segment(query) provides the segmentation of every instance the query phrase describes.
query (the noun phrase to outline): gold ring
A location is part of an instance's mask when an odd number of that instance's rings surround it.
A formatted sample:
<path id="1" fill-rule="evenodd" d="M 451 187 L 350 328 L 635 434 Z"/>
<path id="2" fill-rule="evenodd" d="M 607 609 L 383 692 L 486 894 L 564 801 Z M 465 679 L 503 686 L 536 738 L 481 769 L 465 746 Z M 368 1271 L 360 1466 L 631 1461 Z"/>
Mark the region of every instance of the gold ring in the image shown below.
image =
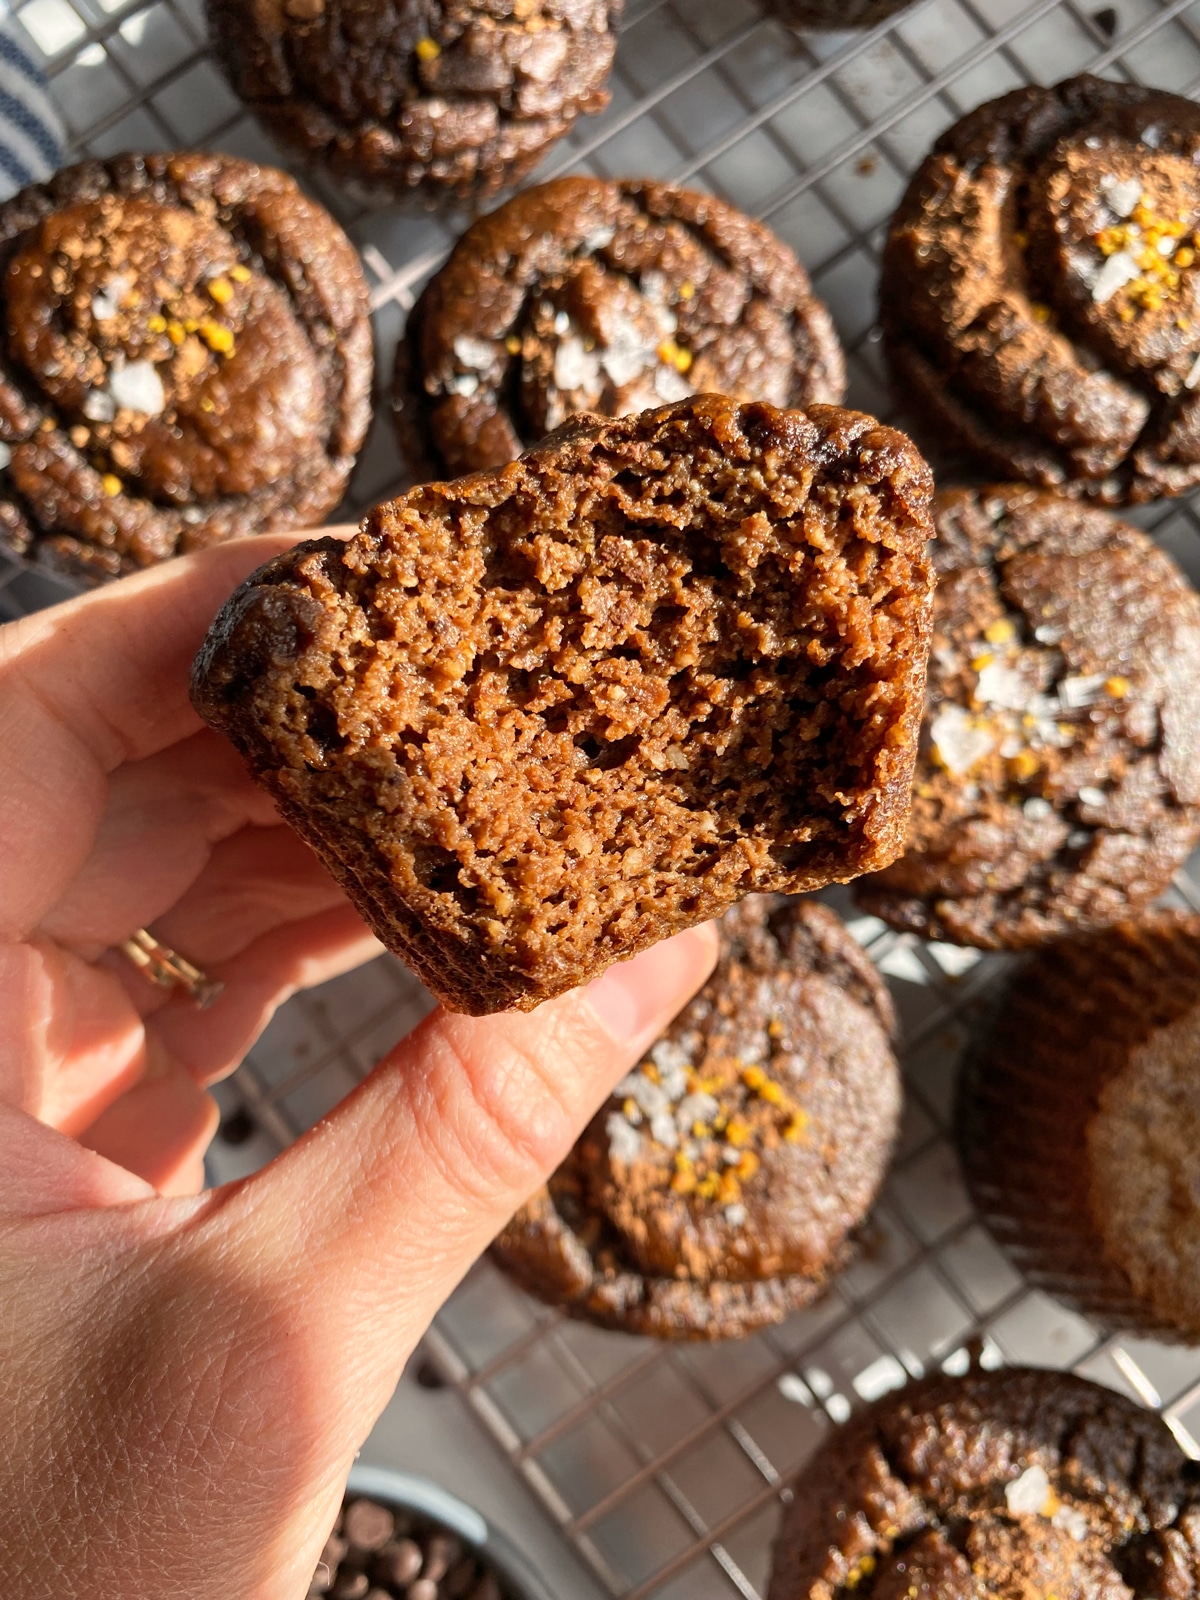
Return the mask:
<path id="1" fill-rule="evenodd" d="M 200 1010 L 209 1007 L 224 990 L 225 984 L 211 978 L 185 958 L 159 941 L 146 930 L 140 929 L 130 938 L 121 942 L 118 948 L 152 982 L 162 988 L 184 990 Z"/>

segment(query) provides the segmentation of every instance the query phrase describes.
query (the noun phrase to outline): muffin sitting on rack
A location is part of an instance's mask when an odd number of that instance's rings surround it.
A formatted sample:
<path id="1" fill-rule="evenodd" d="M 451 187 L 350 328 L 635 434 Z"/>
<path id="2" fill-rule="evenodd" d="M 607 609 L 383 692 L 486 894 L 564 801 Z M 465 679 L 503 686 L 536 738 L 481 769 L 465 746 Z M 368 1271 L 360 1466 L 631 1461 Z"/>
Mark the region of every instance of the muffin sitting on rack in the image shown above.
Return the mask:
<path id="1" fill-rule="evenodd" d="M 874 1202 L 895 1137 L 900 1109 L 899 1069 L 889 1043 L 895 1017 L 882 980 L 833 912 L 816 902 L 751 896 L 720 919 L 721 957 L 712 978 L 633 1073 L 624 1079 L 549 1183 L 516 1215 L 493 1246 L 493 1257 L 519 1284 L 573 1316 L 622 1330 L 668 1338 L 712 1340 L 743 1335 L 812 1301 L 849 1254 L 848 1240 Z"/>
<path id="2" fill-rule="evenodd" d="M 1110 924 L 1162 892 L 1200 838 L 1200 599 L 1180 570 L 1146 535 L 1100 510 L 1038 491 L 1009 487 L 944 492 L 935 501 L 934 561 L 939 574 L 926 715 L 905 855 L 891 867 L 855 886 L 861 904 L 899 929 L 984 948 L 1028 946 L 1070 929 Z"/>
<path id="3" fill-rule="evenodd" d="M 966 450 L 995 472 L 1120 505 L 1184 492 L 1200 482 L 1200 108 L 1188 99 L 1137 85 L 1081 76 L 1052 88 L 1023 88 L 977 109 L 943 134 L 912 182 L 891 225 L 881 284 L 881 323 L 898 391 L 935 427 L 940 442 Z"/>
<path id="4" fill-rule="evenodd" d="M 994 1235 L 1034 1285 L 1065 1300 L 1103 1326 L 1155 1338 L 1200 1344 L 1200 916 L 1160 911 L 1091 936 L 1058 941 L 1019 968 L 967 1059 L 958 1097 L 959 1144 L 972 1197 Z"/>
<path id="5" fill-rule="evenodd" d="M 318 524 L 341 499 L 369 421 L 372 351 L 367 292 L 357 254 L 336 223 L 283 173 L 221 155 L 131 155 L 71 168 L 0 206 L 0 309 L 7 337 L 0 361 L 0 547 L 94 581 L 119 576 L 173 555 L 271 527 Z"/>
<path id="6" fill-rule="evenodd" d="M 768 1600 L 845 1600 L 857 1592 L 878 1600 L 1126 1600 L 1192 1600 L 1200 1577 L 1200 1498 L 1195 1471 L 1161 1418 L 1106 1388 L 1062 1372 L 1014 1368 L 949 1377 L 939 1372 L 884 1397 L 836 1431 L 796 1480 L 775 1551 Z"/>
<path id="7" fill-rule="evenodd" d="M 765 227 L 711 196 L 651 183 L 568 178 L 531 189 L 469 228 L 414 307 L 397 353 L 395 401 L 401 442 L 415 477 L 434 477 L 502 465 L 574 413 L 586 411 L 614 417 L 707 391 L 769 402 L 781 407 L 840 401 L 845 387 L 844 359 L 830 318 L 793 253 Z"/>
<path id="8" fill-rule="evenodd" d="M 370 5 L 352 0 L 294 0 L 262 6 L 243 0 L 207 0 L 211 42 L 236 91 L 288 147 L 368 198 L 393 199 L 418 191 L 428 196 L 479 196 L 516 182 L 582 115 L 605 109 L 622 0 L 390 0 Z"/>

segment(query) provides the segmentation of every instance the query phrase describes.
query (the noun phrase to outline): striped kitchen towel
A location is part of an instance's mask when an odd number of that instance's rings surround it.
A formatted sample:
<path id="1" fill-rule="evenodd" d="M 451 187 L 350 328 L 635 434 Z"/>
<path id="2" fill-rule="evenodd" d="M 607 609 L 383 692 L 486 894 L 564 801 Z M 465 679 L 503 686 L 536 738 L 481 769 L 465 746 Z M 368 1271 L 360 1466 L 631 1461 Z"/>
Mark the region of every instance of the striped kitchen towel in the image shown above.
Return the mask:
<path id="1" fill-rule="evenodd" d="M 43 76 L 20 29 L 7 14 L 7 4 L 0 0 L 0 200 L 6 199 L 28 184 L 45 179 L 61 165 L 63 148 L 62 127 Z"/>

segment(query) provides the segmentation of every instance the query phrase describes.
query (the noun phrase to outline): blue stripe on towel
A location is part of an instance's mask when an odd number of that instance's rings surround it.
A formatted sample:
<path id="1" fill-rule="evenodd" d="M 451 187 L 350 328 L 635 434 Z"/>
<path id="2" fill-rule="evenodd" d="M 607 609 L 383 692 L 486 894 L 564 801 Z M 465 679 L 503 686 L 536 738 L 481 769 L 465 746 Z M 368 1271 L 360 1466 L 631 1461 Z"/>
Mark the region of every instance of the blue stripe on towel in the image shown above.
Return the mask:
<path id="1" fill-rule="evenodd" d="M 61 155 L 57 140 L 51 135 L 45 123 L 27 103 L 19 99 L 0 83 L 0 117 L 5 118 L 34 144 L 51 169 L 58 165 Z"/>
<path id="2" fill-rule="evenodd" d="M 0 125 L 0 170 L 10 178 L 17 189 L 24 188 L 34 181 L 33 175 L 18 160 L 4 141 L 4 130 Z"/>

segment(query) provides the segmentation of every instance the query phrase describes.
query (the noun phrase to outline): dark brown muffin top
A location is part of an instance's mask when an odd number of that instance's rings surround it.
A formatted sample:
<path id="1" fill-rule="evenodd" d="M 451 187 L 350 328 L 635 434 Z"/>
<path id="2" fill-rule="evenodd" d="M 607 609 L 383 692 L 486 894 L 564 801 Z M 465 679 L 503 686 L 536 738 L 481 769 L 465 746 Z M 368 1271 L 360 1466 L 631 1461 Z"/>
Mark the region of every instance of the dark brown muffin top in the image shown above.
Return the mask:
<path id="1" fill-rule="evenodd" d="M 221 155 L 146 155 L 82 163 L 0 205 L 0 275 L 4 344 L 0 364 L 0 541 L 9 549 L 92 579 L 115 577 L 173 555 L 267 528 L 318 523 L 340 500 L 369 421 L 372 360 L 367 291 L 356 252 L 335 222 L 283 173 Z"/>
<path id="2" fill-rule="evenodd" d="M 493 1246 L 493 1256 L 524 1288 L 575 1316 L 626 1331 L 671 1338 L 716 1339 L 743 1335 L 814 1299 L 848 1253 L 847 1235 L 861 1223 L 877 1193 L 896 1132 L 900 1106 L 899 1069 L 888 1042 L 895 1018 L 883 981 L 834 913 L 815 902 L 752 896 L 721 917 L 721 959 L 708 983 L 607 1102 L 548 1185 L 518 1212 Z"/>
<path id="3" fill-rule="evenodd" d="M 371 514 L 356 540 L 308 543 L 263 568 L 228 601 L 196 663 L 192 693 L 203 717 L 233 739 L 293 825 L 316 847 L 384 941 L 450 1006 L 475 1012 L 536 1004 L 682 927 L 709 919 L 752 890 L 798 892 L 887 863 L 900 849 L 907 818 L 931 612 L 929 470 L 906 438 L 857 413 L 816 406 L 808 415 L 708 396 L 615 422 L 582 416 L 505 470 L 421 488 Z"/>
<path id="4" fill-rule="evenodd" d="M 1170 93 L 1084 76 L 1053 87 L 1021 89 L 979 108 L 944 133 L 916 175 L 891 225 L 882 274 L 881 317 L 893 369 L 905 398 L 913 400 L 950 442 L 966 449 L 998 472 L 1119 505 L 1184 492 L 1200 480 L 1200 107 Z"/>
<path id="5" fill-rule="evenodd" d="M 575 413 L 623 415 L 709 391 L 786 407 L 840 401 L 845 389 L 844 361 L 832 323 L 794 255 L 770 230 L 711 196 L 647 182 L 566 178 L 524 192 L 472 226 L 417 301 L 397 353 L 395 402 L 401 441 L 415 477 L 430 477 L 502 465 Z"/>
<path id="6" fill-rule="evenodd" d="M 582 113 L 600 112 L 608 103 L 606 84 L 613 60 L 623 0 L 297 0 L 207 0 L 211 42 L 236 91 L 283 141 L 336 176 L 382 199 L 410 192 L 484 194 L 521 177 Z"/>
<path id="7" fill-rule="evenodd" d="M 775 1551 L 769 1600 L 834 1600 L 850 1594 L 884 1600 L 1191 1600 L 1200 1590 L 1200 1500 L 1195 1471 L 1160 1418 L 1112 1391 L 1064 1373 L 1011 1369 L 952 1378 L 937 1374 L 886 1397 L 834 1433 L 797 1480 Z"/>
<path id="8" fill-rule="evenodd" d="M 959 1093 L 958 1134 L 968 1186 L 988 1225 L 1028 1278 L 1106 1326 L 1130 1328 L 1149 1336 L 1195 1341 L 1200 1331 L 1200 916 L 1162 910 L 1091 936 L 1056 941 L 1019 968 L 966 1061 Z"/>
<path id="9" fill-rule="evenodd" d="M 1031 489 L 1004 487 L 944 492 L 935 500 L 937 591 L 926 713 L 906 855 L 857 889 L 862 904 L 896 926 L 965 944 L 1016 949 L 1071 928 L 1109 924 L 1161 893 L 1200 837 L 1200 599 L 1172 560 L 1144 534 L 1091 507 Z"/>

